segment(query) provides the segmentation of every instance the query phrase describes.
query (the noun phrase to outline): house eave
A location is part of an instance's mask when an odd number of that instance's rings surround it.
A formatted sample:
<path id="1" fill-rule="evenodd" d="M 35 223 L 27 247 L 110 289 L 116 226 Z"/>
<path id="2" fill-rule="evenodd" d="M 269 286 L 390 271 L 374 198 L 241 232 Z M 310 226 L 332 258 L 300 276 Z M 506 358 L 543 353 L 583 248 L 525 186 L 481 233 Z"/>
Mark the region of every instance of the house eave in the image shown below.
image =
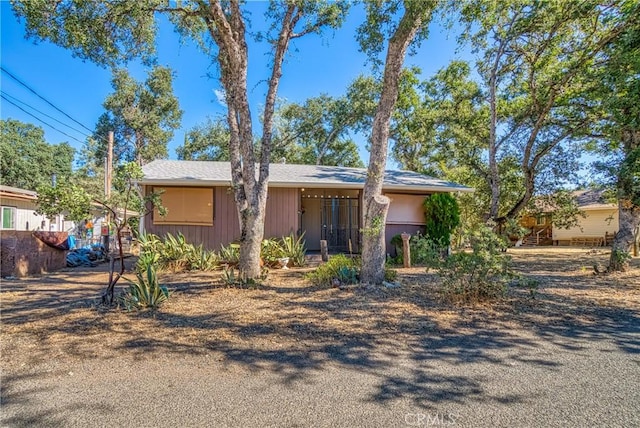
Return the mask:
<path id="1" fill-rule="evenodd" d="M 221 180 L 181 179 L 144 179 L 138 181 L 138 184 L 145 186 L 202 187 L 232 187 L 231 181 Z M 364 188 L 364 183 L 358 183 L 312 182 L 282 182 L 270 181 L 268 186 L 276 188 L 314 188 L 319 189 L 323 188 L 342 189 L 356 189 L 360 190 Z M 448 186 L 394 185 L 383 185 L 383 191 L 406 191 L 426 193 L 445 192 L 473 193 L 475 189 L 466 187 Z"/>

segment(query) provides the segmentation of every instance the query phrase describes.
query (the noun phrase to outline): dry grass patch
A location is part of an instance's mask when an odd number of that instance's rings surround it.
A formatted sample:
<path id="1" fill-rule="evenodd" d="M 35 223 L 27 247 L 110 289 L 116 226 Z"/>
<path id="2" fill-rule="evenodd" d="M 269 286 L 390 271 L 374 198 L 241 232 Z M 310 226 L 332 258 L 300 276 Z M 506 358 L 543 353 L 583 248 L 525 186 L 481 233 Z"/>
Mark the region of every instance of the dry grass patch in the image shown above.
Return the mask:
<path id="1" fill-rule="evenodd" d="M 224 358 L 239 352 L 250 355 L 252 350 L 324 353 L 341 346 L 359 349 L 382 345 L 401 346 L 425 336 L 451 332 L 471 332 L 479 328 L 521 328 L 552 329 L 569 324 L 587 326 L 612 320 L 638 317 L 640 309 L 640 279 L 639 260 L 634 260 L 635 270 L 621 275 L 594 276 L 590 267 L 595 263 L 604 264 L 608 254 L 575 249 L 510 250 L 517 271 L 535 278 L 540 282 L 537 299 L 532 300 L 526 290 L 514 289 L 500 303 L 457 306 L 441 301 L 437 276 L 422 268 L 398 269 L 401 288 L 363 287 L 346 290 L 313 287 L 304 277 L 310 269 L 273 270 L 264 284 L 251 288 L 228 288 L 223 283 L 220 272 L 163 274 L 160 281 L 174 291 L 169 300 L 157 311 L 130 312 L 98 306 L 98 297 L 108 278 L 104 265 L 92 270 L 62 272 L 39 278 L 3 282 L 1 291 L 2 319 L 1 345 L 5 364 L 24 365 L 52 358 L 111 358 L 125 354 L 135 358 L 184 353 L 209 354 Z"/>

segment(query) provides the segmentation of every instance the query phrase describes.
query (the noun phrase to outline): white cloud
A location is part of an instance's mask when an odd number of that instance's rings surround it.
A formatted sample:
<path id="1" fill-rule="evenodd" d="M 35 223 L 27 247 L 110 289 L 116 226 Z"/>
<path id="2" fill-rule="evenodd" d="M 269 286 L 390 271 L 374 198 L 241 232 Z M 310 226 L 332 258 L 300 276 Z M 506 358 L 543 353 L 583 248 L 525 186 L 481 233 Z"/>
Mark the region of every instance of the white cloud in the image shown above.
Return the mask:
<path id="1" fill-rule="evenodd" d="M 219 104 L 226 108 L 227 108 L 226 97 L 225 91 L 222 89 L 213 89 L 213 92 Z"/>

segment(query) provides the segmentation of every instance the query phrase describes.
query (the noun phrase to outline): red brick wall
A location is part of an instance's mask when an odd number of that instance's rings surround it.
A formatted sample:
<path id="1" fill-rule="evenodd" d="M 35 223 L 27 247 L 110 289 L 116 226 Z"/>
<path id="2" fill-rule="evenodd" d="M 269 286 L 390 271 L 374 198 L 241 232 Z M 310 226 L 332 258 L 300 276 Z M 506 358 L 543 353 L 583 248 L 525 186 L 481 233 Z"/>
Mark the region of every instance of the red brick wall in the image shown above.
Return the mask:
<path id="1" fill-rule="evenodd" d="M 54 271 L 66 267 L 66 251 L 58 250 L 50 247 L 34 237 L 30 231 L 1 231 L 0 236 L 1 277 L 12 276 L 21 277 Z M 66 232 L 49 232 L 58 235 L 68 236 Z"/>

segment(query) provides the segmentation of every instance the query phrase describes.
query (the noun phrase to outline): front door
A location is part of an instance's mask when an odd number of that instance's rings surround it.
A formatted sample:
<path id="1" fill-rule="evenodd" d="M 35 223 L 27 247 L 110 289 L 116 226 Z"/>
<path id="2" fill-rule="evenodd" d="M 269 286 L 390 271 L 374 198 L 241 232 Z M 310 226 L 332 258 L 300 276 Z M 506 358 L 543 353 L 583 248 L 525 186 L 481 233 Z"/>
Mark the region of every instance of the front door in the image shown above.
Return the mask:
<path id="1" fill-rule="evenodd" d="M 358 199 L 352 198 L 331 197 L 322 199 L 321 220 L 321 239 L 327 241 L 329 251 L 334 252 L 359 252 L 359 208 Z"/>

